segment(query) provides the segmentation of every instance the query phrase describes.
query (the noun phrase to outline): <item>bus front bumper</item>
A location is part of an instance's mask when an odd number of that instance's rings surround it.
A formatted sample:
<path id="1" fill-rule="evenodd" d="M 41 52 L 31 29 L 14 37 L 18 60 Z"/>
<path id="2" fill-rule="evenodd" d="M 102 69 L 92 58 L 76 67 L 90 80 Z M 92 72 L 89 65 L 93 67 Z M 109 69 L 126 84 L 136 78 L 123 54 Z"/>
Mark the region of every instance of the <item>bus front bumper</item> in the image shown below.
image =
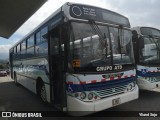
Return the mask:
<path id="1" fill-rule="evenodd" d="M 80 116 L 89 114 L 100 111 L 104 110 L 108 108 L 114 107 L 113 104 L 113 100 L 119 99 L 119 101 L 120 101 L 118 105 L 121 104 L 137 99 L 139 96 L 139 90 L 137 84 L 135 88 L 133 91 L 132 91 L 125 93 L 109 97 L 95 101 L 91 102 L 84 102 L 70 96 L 67 97 L 67 107 L 68 113 L 74 116 Z"/>
<path id="2" fill-rule="evenodd" d="M 148 81 L 142 77 L 143 78 L 138 78 L 137 80 L 139 88 L 140 89 L 152 91 L 159 90 L 160 92 L 160 82 L 154 82 L 152 83 Z"/>

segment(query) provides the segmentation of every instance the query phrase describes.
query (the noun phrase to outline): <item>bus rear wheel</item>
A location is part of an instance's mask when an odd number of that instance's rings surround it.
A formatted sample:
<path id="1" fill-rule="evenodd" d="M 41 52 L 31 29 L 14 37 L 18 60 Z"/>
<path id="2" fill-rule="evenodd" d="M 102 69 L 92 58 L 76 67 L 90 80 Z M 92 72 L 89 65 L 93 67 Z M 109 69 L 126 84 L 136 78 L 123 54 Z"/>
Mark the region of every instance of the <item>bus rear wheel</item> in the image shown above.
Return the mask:
<path id="1" fill-rule="evenodd" d="M 17 78 L 17 76 L 15 72 L 14 75 L 14 82 L 17 86 L 18 85 Z"/>
<path id="2" fill-rule="evenodd" d="M 44 103 L 47 103 L 46 91 L 45 86 L 43 83 L 40 87 L 39 91 L 39 95 L 41 99 Z"/>

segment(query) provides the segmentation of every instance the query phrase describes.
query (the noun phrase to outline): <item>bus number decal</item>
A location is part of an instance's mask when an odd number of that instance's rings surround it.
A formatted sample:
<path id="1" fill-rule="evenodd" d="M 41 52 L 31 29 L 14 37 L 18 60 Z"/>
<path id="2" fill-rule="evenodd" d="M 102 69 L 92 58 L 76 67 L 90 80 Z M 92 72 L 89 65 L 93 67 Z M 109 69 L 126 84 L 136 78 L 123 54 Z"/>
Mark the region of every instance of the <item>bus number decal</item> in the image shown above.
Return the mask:
<path id="1" fill-rule="evenodd" d="M 122 69 L 122 65 L 118 65 L 114 67 L 114 70 L 121 70 Z"/>
<path id="2" fill-rule="evenodd" d="M 117 70 L 121 70 L 122 69 L 122 65 L 115 65 L 117 66 L 112 67 L 114 66 L 107 66 L 97 67 L 96 70 L 99 71 L 108 71 Z"/>

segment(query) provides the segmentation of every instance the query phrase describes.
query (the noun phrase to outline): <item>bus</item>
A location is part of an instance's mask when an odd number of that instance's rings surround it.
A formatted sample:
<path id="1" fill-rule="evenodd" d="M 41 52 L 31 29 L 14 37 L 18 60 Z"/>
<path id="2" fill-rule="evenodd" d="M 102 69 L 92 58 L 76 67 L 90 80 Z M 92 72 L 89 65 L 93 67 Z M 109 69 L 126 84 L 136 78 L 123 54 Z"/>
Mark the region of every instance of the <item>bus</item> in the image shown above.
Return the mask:
<path id="1" fill-rule="evenodd" d="M 38 95 L 39 95 L 42 101 L 50 103 L 59 110 L 64 111 L 83 111 L 84 115 L 89 113 L 93 113 L 99 111 L 130 101 L 134 100 L 138 98 L 138 87 L 136 83 L 136 72 L 134 58 L 132 38 L 132 32 L 130 26 L 129 19 L 119 14 L 106 9 L 88 5 L 67 2 L 63 5 L 42 23 L 12 47 L 10 49 L 10 58 L 11 78 L 17 83 L 22 85 Z"/>
<path id="2" fill-rule="evenodd" d="M 133 30 L 133 41 L 135 57 L 135 61 L 137 66 L 137 82 L 140 89 L 148 90 L 153 91 L 157 91 L 160 86 L 160 30 L 157 29 L 152 27 L 138 27 L 140 26 L 132 28 Z"/>

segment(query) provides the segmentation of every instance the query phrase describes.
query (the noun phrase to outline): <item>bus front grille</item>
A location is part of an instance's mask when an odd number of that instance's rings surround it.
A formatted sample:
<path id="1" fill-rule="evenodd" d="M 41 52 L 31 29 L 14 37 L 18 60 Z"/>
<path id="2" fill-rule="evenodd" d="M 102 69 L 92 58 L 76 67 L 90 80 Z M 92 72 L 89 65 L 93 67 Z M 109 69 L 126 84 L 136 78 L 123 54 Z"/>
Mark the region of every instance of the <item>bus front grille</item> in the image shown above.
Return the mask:
<path id="1" fill-rule="evenodd" d="M 115 95 L 124 93 L 127 89 L 128 85 L 128 84 L 119 86 L 111 88 L 110 88 L 99 90 L 97 90 L 95 91 L 97 95 L 101 98 L 103 98 Z M 133 88 L 132 87 L 132 89 L 133 89 Z"/>

